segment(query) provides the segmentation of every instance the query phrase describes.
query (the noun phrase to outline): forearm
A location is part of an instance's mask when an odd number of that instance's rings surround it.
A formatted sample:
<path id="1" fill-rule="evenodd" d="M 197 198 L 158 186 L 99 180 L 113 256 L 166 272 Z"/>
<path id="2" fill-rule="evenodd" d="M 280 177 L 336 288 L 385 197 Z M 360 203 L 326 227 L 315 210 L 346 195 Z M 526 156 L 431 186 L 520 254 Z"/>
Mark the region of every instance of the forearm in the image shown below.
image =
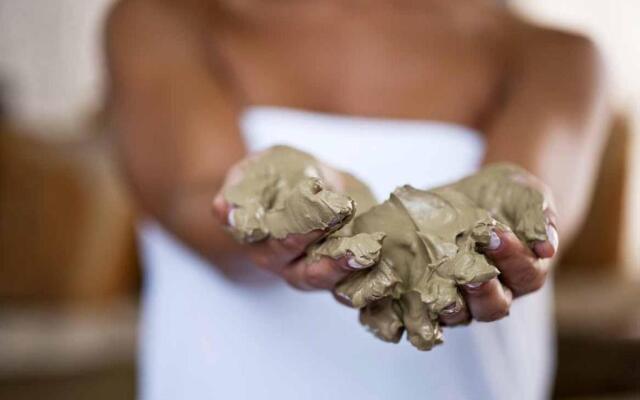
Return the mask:
<path id="1" fill-rule="evenodd" d="M 229 167 L 246 154 L 237 126 L 238 102 L 229 86 L 230 79 L 214 69 L 209 59 L 209 51 L 203 42 L 195 20 L 187 18 L 179 7 L 151 1 L 120 2 L 112 11 L 108 19 L 106 33 L 106 47 L 109 75 L 109 112 L 122 166 L 137 202 L 145 213 L 157 220 L 187 245 L 220 267 L 230 266 L 232 260 L 237 260 L 236 247 L 210 213 L 213 196 L 221 186 Z"/>
<path id="2" fill-rule="evenodd" d="M 121 164 L 132 193 L 142 212 L 157 220 L 169 231 L 208 260 L 225 269 L 230 268 L 233 260 L 236 259 L 237 247 L 234 242 L 213 217 L 211 211 L 211 203 L 216 193 L 221 187 L 229 165 L 244 155 L 244 149 L 228 149 L 229 153 L 237 153 L 226 161 L 212 150 L 210 157 L 222 162 L 198 168 L 194 165 L 181 167 L 175 158 L 167 155 L 162 156 L 159 148 L 138 142 L 135 138 L 147 132 L 160 133 L 149 128 L 143 128 L 143 121 L 149 117 L 141 114 L 138 118 L 133 114 L 123 119 L 123 114 L 129 113 L 133 110 L 121 110 L 113 115 L 114 121 L 120 121 L 114 127 Z M 127 123 L 122 120 L 127 118 L 137 119 L 136 124 Z"/>
<path id="3" fill-rule="evenodd" d="M 604 141 L 608 112 L 605 97 L 603 68 L 593 45 L 583 40 L 577 43 L 573 40 L 570 45 L 554 47 L 550 45 L 522 60 L 529 66 L 509 87 L 503 109 L 486 127 L 487 137 L 487 152 L 485 162 L 508 161 L 521 165 L 536 176 L 550 188 L 556 205 L 558 226 L 561 239 L 570 240 L 582 222 L 590 199 Z M 572 69 L 570 77 L 565 69 Z"/>
<path id="4" fill-rule="evenodd" d="M 571 239 L 582 222 L 592 193 L 600 155 L 603 135 L 596 134 L 590 135 L 576 135 L 563 129 L 545 129 L 540 127 L 541 134 L 531 138 L 514 138 L 512 143 L 495 143 L 489 138 L 485 163 L 507 161 L 515 163 L 525 168 L 548 186 L 554 198 L 557 212 L 557 223 L 560 229 L 561 240 Z"/>
<path id="5" fill-rule="evenodd" d="M 193 188 L 180 192 L 173 192 L 173 204 L 166 212 L 156 217 L 163 225 L 184 243 L 204 258 L 212 263 L 226 274 L 231 275 L 242 270 L 241 265 L 248 262 L 239 245 L 219 222 L 212 216 L 212 200 L 215 195 L 215 186 L 211 185 L 207 188 Z"/>

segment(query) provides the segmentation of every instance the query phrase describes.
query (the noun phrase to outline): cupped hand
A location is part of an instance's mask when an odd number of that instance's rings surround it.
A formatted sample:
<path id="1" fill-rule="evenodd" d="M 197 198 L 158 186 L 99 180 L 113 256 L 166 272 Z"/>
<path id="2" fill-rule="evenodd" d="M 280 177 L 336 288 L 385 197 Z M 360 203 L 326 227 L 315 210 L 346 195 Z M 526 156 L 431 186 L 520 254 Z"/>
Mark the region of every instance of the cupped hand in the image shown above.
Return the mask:
<path id="1" fill-rule="evenodd" d="M 476 284 L 464 285 L 461 289 L 467 305 L 448 308 L 439 315 L 442 323 L 449 326 L 467 323 L 472 319 L 487 322 L 501 319 L 509 315 L 509 311 L 513 300 L 518 297 L 535 292 L 542 288 L 548 275 L 552 259 L 558 251 L 558 232 L 556 226 L 556 215 L 551 194 L 547 187 L 532 175 L 528 175 L 524 183 L 541 192 L 545 198 L 546 235 L 548 240 L 528 243 L 523 242 L 511 230 L 497 230 L 492 233 L 489 245 L 483 250 L 485 254 L 500 271 L 500 275 L 488 281 Z"/>
<path id="2" fill-rule="evenodd" d="M 350 273 L 363 267 L 347 256 L 336 259 L 328 257 L 317 257 L 312 260 L 305 256 L 308 247 L 344 224 L 350 218 L 350 214 L 342 219 L 328 221 L 327 229 L 317 229 L 306 233 L 296 234 L 290 234 L 283 238 L 279 239 L 272 237 L 250 243 L 246 243 L 241 246 L 244 255 L 257 267 L 277 274 L 294 287 L 302 290 L 333 289 L 335 285 Z M 229 227 L 233 227 L 234 221 L 233 215 L 235 211 L 234 206 L 225 199 L 224 193 L 226 188 L 239 182 L 245 177 L 244 171 L 248 163 L 261 155 L 256 154 L 240 162 L 230 169 L 225 180 L 223 187 L 213 200 L 213 211 L 219 222 Z M 342 191 L 347 183 L 347 176 L 336 170 L 325 165 L 320 165 L 321 174 L 324 182 L 328 190 Z"/>

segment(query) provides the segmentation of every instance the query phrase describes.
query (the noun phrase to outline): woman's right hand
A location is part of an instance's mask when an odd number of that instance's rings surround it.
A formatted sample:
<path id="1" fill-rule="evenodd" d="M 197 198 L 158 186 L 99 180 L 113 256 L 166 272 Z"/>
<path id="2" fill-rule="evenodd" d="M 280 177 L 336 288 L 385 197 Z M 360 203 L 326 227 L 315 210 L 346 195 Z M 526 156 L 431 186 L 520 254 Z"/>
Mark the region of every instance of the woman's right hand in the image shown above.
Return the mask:
<path id="1" fill-rule="evenodd" d="M 270 237 L 258 242 L 241 245 L 242 256 L 246 257 L 257 267 L 277 274 L 294 287 L 302 290 L 333 289 L 335 285 L 353 271 L 364 268 L 353 260 L 345 257 L 335 260 L 329 257 L 322 257 L 315 261 L 311 261 L 305 256 L 308 247 L 326 235 L 332 226 L 324 230 L 316 230 L 303 234 L 291 234 L 281 240 Z M 240 181 L 243 177 L 243 167 L 254 155 L 247 158 L 234 165 L 228 172 L 223 186 L 213 201 L 213 211 L 220 223 L 229 227 L 233 220 L 230 216 L 234 212 L 232 205 L 227 202 L 223 194 L 226 188 Z M 346 175 L 326 165 L 321 165 L 323 176 L 327 184 L 338 191 L 344 190 L 347 183 Z M 345 221 L 337 221 L 336 226 L 341 224 Z"/>

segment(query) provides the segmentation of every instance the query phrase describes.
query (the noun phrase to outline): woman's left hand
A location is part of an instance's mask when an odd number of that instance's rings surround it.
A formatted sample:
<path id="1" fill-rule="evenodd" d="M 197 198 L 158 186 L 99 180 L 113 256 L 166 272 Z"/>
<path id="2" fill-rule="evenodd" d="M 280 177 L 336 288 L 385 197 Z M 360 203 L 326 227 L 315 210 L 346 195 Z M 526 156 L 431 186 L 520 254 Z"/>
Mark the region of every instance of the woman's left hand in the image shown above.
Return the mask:
<path id="1" fill-rule="evenodd" d="M 558 234 L 556 226 L 556 216 L 550 192 L 546 186 L 533 176 L 529 176 L 528 184 L 542 191 L 545 195 L 547 207 L 544 211 L 547 221 L 547 240 L 529 244 L 522 242 L 512 231 L 496 231 L 492 233 L 490 243 L 484 252 L 500 271 L 500 275 L 484 283 L 464 285 L 461 289 L 466 301 L 467 306 L 460 309 L 445 310 L 440 316 L 441 323 L 450 326 L 465 323 L 472 319 L 485 322 L 498 320 L 507 316 L 513 299 L 536 291 L 542 288 L 546 280 L 551 263 L 550 259 L 558 252 Z"/>

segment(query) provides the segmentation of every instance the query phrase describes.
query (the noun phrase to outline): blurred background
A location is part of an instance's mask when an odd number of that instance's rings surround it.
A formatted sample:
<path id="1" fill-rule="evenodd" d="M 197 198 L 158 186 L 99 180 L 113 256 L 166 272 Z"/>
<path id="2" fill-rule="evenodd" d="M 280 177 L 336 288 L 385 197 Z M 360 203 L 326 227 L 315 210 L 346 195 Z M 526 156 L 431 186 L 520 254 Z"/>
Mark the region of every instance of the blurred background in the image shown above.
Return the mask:
<path id="1" fill-rule="evenodd" d="M 140 285 L 134 233 L 134 210 L 117 173 L 101 110 L 103 70 L 101 48 L 101 26 L 112 0 L 0 0 L 0 399 L 126 399 L 135 397 L 135 364 L 138 294 Z M 514 0 L 508 4 L 518 12 L 535 21 L 587 33 L 599 44 L 609 65 L 611 99 L 615 112 L 588 218 L 576 242 L 568 245 L 556 273 L 556 312 L 559 341 L 555 397 L 561 399 L 640 399 L 640 23 L 640 2 L 633 0 Z"/>

